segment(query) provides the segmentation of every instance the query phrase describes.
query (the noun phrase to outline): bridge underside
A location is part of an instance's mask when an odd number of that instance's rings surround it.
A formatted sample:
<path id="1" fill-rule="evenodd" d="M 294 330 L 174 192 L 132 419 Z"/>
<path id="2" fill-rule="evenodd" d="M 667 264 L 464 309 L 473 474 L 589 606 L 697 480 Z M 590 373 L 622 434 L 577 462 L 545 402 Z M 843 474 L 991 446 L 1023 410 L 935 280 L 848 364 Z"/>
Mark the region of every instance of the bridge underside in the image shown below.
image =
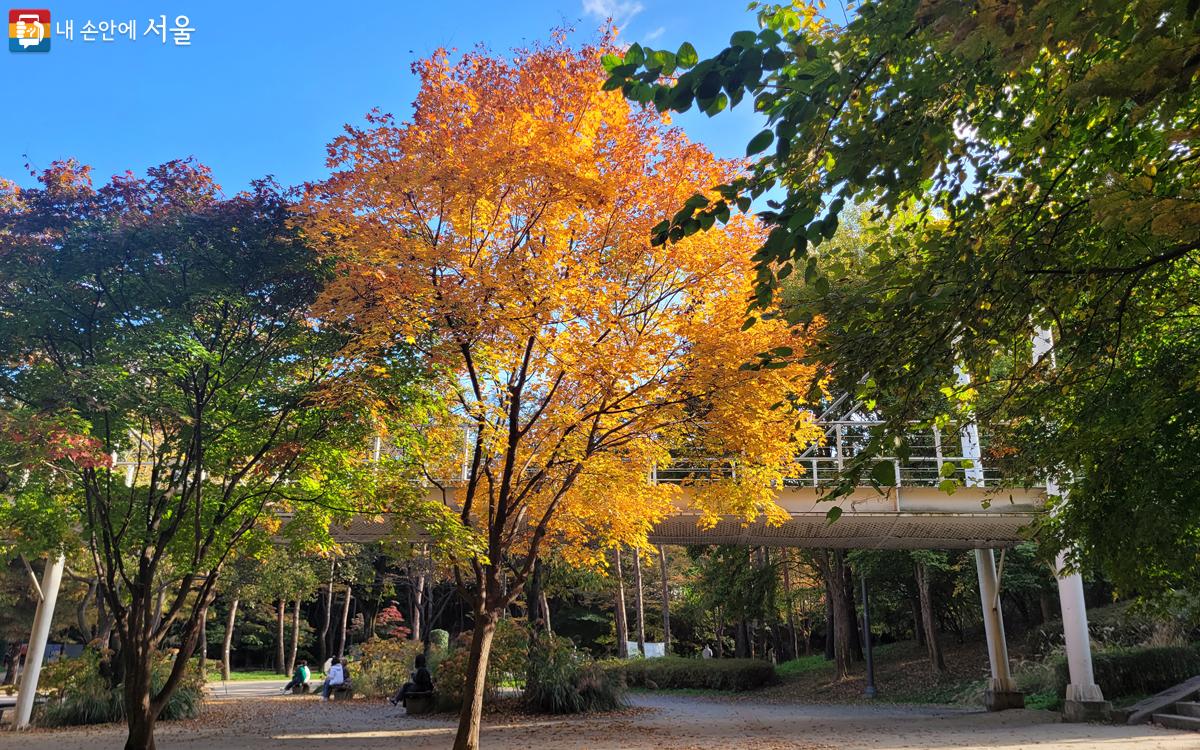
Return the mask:
<path id="1" fill-rule="evenodd" d="M 1007 547 L 1027 538 L 1025 530 L 1037 517 L 1032 514 L 988 514 L 894 513 L 846 513 L 834 523 L 829 522 L 824 513 L 793 513 L 790 520 L 781 525 L 769 526 L 761 521 L 745 525 L 738 519 L 724 519 L 712 528 L 699 528 L 695 514 L 678 514 L 657 525 L 648 537 L 652 544 L 691 545 L 719 544 L 836 549 L 880 548 L 885 549 L 965 549 Z"/>
<path id="2" fill-rule="evenodd" d="M 788 487 L 779 492 L 777 502 L 789 515 L 789 520 L 773 527 L 760 520 L 748 524 L 737 518 L 724 518 L 713 527 L 702 527 L 690 505 L 690 489 L 684 488 L 678 501 L 679 512 L 656 525 L 648 537 L 652 544 L 693 545 L 717 544 L 844 549 L 859 548 L 903 549 L 973 549 L 1007 547 L 1028 538 L 1028 528 L 1037 518 L 1044 501 L 1044 490 L 994 490 L 967 487 L 949 495 L 931 487 L 892 488 L 883 495 L 868 487 L 836 502 L 823 500 L 818 489 L 810 487 Z M 394 535 L 391 523 L 384 521 L 361 519 L 333 531 L 337 540 L 364 543 Z M 832 523 L 826 517 L 833 505 L 841 508 L 843 514 Z"/>

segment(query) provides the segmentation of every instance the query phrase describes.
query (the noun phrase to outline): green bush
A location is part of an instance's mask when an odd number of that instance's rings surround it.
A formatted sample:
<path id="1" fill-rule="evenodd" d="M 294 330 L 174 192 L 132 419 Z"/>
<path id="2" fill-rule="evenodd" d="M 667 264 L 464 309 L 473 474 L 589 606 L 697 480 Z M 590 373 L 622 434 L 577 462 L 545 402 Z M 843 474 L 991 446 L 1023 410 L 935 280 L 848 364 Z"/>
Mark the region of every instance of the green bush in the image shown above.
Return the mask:
<path id="1" fill-rule="evenodd" d="M 447 649 L 449 646 L 449 632 L 443 629 L 435 629 L 429 632 L 430 641 L 433 646 L 440 649 Z"/>
<path id="2" fill-rule="evenodd" d="M 692 659 L 680 657 L 665 657 L 652 659 L 610 660 L 603 665 L 606 671 L 620 673 L 628 686 L 670 689 L 704 689 L 724 691 L 745 691 L 777 683 L 778 677 L 774 665 L 769 662 L 753 659 Z"/>
<path id="3" fill-rule="evenodd" d="M 51 699 L 42 707 L 38 722 L 42 726 L 63 726 L 118 722 L 125 721 L 123 685 L 112 686 L 100 670 L 101 654 L 93 649 L 86 649 L 79 658 L 61 660 L 48 665 L 42 674 L 41 685 L 51 693 Z M 166 720 L 195 718 L 199 715 L 203 698 L 203 679 L 196 670 L 189 670 L 171 695 L 159 719 Z M 163 655 L 152 667 L 152 690 L 159 690 L 169 674 L 173 657 Z"/>
<path id="4" fill-rule="evenodd" d="M 1133 647 L 1145 644 L 1153 638 L 1159 625 L 1154 618 L 1132 610 L 1133 602 L 1123 602 L 1104 607 L 1088 610 L 1089 638 L 1103 648 Z M 1030 631 L 1026 639 L 1028 650 L 1035 655 L 1046 655 L 1063 648 L 1065 644 L 1062 619 L 1052 619 Z"/>
<path id="5" fill-rule="evenodd" d="M 601 668 L 587 656 L 580 653 L 569 639 L 549 637 L 535 641 L 530 648 L 523 699 L 526 706 L 532 710 L 555 714 L 578 713 L 614 710 L 624 705 L 624 685 L 621 674 Z"/>
<path id="6" fill-rule="evenodd" d="M 1154 694 L 1200 674 L 1200 653 L 1195 646 L 1166 646 L 1134 649 L 1122 649 L 1098 652 L 1092 655 L 1095 679 L 1107 699 L 1111 700 L 1131 696 Z M 1068 666 L 1064 660 L 1057 665 L 1057 690 L 1059 695 L 1063 694 L 1069 681 Z"/>

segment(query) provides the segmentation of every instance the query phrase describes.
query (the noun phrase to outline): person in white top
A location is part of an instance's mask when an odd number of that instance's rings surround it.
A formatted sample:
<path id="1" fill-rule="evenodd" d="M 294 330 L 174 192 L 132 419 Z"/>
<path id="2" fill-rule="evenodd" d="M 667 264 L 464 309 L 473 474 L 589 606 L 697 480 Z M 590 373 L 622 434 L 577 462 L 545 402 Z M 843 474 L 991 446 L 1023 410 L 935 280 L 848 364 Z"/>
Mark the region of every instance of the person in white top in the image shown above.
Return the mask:
<path id="1" fill-rule="evenodd" d="M 322 701 L 328 701 L 330 694 L 334 688 L 341 686 L 345 680 L 345 672 L 339 658 L 334 657 L 331 661 L 322 690 Z"/>
<path id="2" fill-rule="evenodd" d="M 709 659 L 713 657 L 713 652 L 711 648 L 706 644 L 703 649 L 701 653 L 702 658 Z"/>

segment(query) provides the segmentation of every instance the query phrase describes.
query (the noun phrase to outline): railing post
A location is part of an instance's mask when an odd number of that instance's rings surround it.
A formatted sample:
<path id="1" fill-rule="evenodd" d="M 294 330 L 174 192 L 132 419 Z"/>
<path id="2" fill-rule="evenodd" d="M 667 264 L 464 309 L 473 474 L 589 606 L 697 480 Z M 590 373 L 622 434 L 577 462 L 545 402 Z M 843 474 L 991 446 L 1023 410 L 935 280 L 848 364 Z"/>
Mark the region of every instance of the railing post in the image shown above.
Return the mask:
<path id="1" fill-rule="evenodd" d="M 835 424 L 835 443 L 837 455 L 836 462 L 837 469 L 839 474 L 844 470 L 843 437 L 844 425 L 839 422 Z"/>

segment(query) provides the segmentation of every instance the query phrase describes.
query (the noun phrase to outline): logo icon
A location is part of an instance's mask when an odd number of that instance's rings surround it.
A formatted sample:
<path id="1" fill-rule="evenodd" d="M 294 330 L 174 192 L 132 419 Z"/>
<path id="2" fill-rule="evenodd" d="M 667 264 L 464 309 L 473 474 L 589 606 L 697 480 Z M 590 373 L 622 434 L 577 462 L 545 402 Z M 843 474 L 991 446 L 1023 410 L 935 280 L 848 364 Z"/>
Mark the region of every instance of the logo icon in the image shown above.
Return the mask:
<path id="1" fill-rule="evenodd" d="M 9 13 L 9 48 L 11 52 L 48 52 L 50 48 L 52 29 L 50 25 L 50 11 L 46 9 L 11 9 Z"/>

